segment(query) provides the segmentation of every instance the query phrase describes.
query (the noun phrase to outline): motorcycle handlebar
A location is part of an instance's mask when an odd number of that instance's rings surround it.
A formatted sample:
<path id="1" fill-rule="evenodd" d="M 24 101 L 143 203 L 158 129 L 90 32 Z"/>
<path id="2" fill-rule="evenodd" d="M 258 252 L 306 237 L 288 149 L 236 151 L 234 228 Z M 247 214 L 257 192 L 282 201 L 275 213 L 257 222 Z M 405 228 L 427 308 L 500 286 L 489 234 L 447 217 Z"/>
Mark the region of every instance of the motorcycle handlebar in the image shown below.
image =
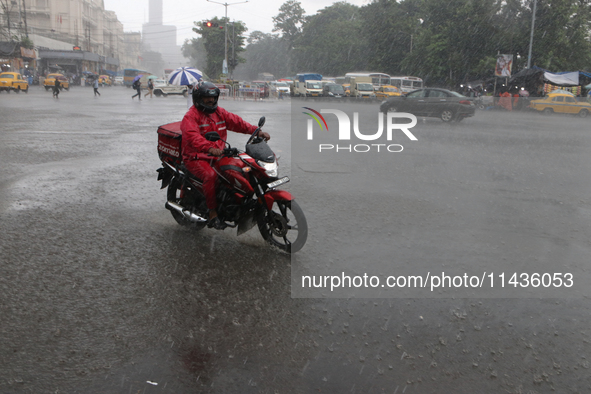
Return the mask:
<path id="1" fill-rule="evenodd" d="M 220 157 L 231 157 L 236 156 L 239 154 L 239 150 L 236 148 L 224 148 Z M 206 155 L 209 156 L 213 158 L 217 156 L 215 156 L 209 153 Z"/>
<path id="2" fill-rule="evenodd" d="M 237 148 L 225 148 L 223 151 L 222 156 L 229 156 L 227 157 L 237 156 L 239 152 Z"/>

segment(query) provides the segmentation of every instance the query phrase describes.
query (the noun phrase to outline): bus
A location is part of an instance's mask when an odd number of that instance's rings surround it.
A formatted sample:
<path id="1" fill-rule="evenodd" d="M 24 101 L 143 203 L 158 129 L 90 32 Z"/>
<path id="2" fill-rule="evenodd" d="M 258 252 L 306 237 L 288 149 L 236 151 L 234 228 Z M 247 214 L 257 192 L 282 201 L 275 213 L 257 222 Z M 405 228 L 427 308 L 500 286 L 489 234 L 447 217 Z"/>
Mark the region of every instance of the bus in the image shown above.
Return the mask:
<path id="1" fill-rule="evenodd" d="M 388 85 L 390 84 L 390 79 L 391 79 L 390 75 L 384 73 L 372 72 L 358 72 L 354 73 L 349 73 L 345 74 L 345 84 L 351 84 L 351 78 L 362 77 L 372 77 L 372 84 L 376 90 L 379 86 Z"/>
<path id="2" fill-rule="evenodd" d="M 131 87 L 133 83 L 134 78 L 138 75 L 142 74 L 152 74 L 147 71 L 138 69 L 137 69 L 128 68 L 123 70 L 124 81 L 123 82 L 124 86 Z"/>
<path id="3" fill-rule="evenodd" d="M 401 93 L 406 93 L 414 90 L 423 88 L 424 87 L 422 79 L 417 77 L 409 76 L 395 76 L 390 78 L 390 85 L 394 86 L 400 89 Z"/>

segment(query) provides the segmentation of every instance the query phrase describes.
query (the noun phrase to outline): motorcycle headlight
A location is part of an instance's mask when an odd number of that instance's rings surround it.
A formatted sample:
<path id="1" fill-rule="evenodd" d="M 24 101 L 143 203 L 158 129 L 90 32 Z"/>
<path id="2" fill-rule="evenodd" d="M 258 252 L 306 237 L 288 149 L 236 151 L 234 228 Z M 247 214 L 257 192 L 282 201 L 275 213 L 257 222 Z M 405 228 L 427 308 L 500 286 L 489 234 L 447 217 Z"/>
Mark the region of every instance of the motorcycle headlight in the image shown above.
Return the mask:
<path id="1" fill-rule="evenodd" d="M 277 177 L 278 173 L 278 164 L 276 159 L 274 162 L 270 163 L 259 161 L 257 161 L 257 165 L 258 164 L 265 169 L 266 174 L 270 177 Z"/>

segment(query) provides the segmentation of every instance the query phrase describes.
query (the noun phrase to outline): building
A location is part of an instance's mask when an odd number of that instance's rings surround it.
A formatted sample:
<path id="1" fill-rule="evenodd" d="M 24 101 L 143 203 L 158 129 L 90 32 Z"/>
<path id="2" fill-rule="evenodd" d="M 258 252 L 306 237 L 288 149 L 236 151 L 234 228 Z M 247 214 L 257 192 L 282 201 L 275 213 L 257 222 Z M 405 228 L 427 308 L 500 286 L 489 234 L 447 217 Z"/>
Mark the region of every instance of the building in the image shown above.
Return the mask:
<path id="1" fill-rule="evenodd" d="M 149 19 L 148 23 L 144 24 L 142 32 L 144 43 L 144 49 L 148 51 L 156 52 L 161 54 L 161 62 L 157 62 L 146 55 L 146 68 L 159 75 L 164 75 L 164 69 L 172 68 L 173 69 L 186 65 L 186 60 L 182 54 L 181 47 L 176 44 L 177 36 L 177 30 L 176 26 L 168 25 L 163 25 L 163 0 L 149 0 Z M 153 70 L 150 66 L 155 67 L 157 63 L 159 70 Z"/>
<path id="2" fill-rule="evenodd" d="M 138 68 L 141 56 L 141 33 L 123 33 L 123 26 L 113 11 L 104 10 L 103 0 L 33 0 L 31 1 L 6 1 L 7 6 L 0 8 L 0 41 L 13 41 L 14 36 L 22 38 L 27 37 L 33 42 L 37 51 L 37 70 L 42 73 L 57 69 L 73 74 L 79 74 L 85 71 L 97 73 L 104 72 L 113 73 L 125 67 Z"/>

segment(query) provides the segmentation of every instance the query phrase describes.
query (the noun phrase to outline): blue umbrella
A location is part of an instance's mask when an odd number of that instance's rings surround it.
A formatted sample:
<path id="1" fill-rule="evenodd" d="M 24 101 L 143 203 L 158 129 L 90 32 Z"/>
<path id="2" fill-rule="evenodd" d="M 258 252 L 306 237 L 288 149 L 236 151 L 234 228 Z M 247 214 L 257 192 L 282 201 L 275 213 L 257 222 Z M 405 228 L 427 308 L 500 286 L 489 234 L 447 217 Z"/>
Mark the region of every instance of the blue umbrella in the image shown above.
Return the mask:
<path id="1" fill-rule="evenodd" d="M 170 74 L 169 83 L 173 85 L 196 85 L 201 78 L 203 74 L 200 70 L 190 67 L 180 67 L 175 70 Z"/>
<path id="2" fill-rule="evenodd" d="M 137 75 L 133 80 L 133 82 L 135 82 L 140 79 L 143 75 L 144 74 L 139 74 L 141 75 Z"/>

